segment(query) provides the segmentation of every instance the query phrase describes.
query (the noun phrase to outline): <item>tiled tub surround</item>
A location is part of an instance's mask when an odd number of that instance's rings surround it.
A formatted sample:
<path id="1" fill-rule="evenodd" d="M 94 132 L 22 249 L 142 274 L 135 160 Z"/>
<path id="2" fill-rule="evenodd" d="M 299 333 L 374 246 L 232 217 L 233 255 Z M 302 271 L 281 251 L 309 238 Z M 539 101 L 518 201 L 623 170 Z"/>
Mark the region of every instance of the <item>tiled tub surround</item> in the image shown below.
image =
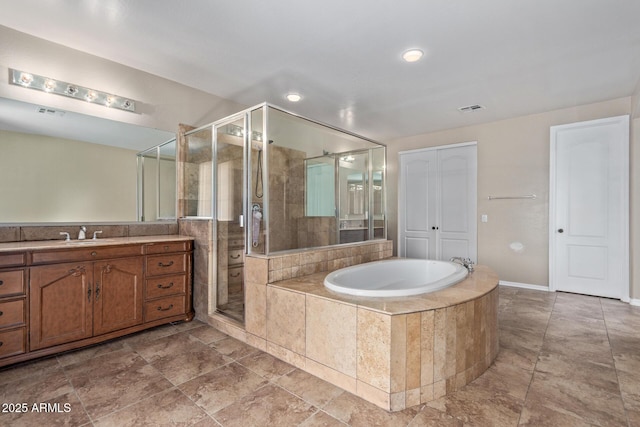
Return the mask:
<path id="1" fill-rule="evenodd" d="M 387 410 L 396 411 L 433 400 L 459 389 L 483 373 L 491 364 L 498 352 L 497 314 L 498 310 L 497 277 L 488 267 L 480 266 L 465 280 L 447 289 L 415 297 L 378 299 L 353 297 L 332 293 L 324 287 L 323 282 L 326 272 L 347 266 L 390 257 L 389 242 L 380 242 L 339 249 L 307 252 L 272 258 L 247 257 L 245 329 L 235 328 L 215 317 L 210 319 L 215 326 L 248 343 Z"/>

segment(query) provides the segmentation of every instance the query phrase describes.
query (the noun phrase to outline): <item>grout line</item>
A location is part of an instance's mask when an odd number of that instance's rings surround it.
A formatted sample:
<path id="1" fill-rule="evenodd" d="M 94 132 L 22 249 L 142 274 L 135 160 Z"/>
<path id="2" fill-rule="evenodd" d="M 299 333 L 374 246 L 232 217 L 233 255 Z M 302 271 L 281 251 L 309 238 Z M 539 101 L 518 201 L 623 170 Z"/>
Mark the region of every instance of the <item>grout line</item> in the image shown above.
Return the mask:
<path id="1" fill-rule="evenodd" d="M 607 319 L 605 315 L 605 311 L 602 305 L 602 298 L 599 298 L 600 307 L 603 314 L 603 318 L 606 332 L 607 336 L 607 342 L 608 342 L 615 373 L 616 375 L 616 380 L 618 387 L 619 394 L 625 413 L 625 415 L 628 426 L 631 426 L 631 422 L 629 416 L 629 411 L 627 403 L 622 395 L 622 391 L 620 387 L 620 376 L 613 350 L 613 346 L 609 334 L 609 328 L 607 324 Z"/>
<path id="2" fill-rule="evenodd" d="M 557 293 L 553 299 L 553 304 L 551 307 L 544 332 L 540 348 L 536 357 L 536 361 L 533 367 L 531 374 L 531 378 L 524 398 L 522 402 L 522 405 L 518 419 L 517 425 L 519 425 L 522 418 L 522 414 L 526 406 L 527 401 L 535 375 L 537 369 L 537 365 L 545 342 L 547 331 L 551 322 L 552 314 L 554 310 L 555 306 L 557 302 Z"/>

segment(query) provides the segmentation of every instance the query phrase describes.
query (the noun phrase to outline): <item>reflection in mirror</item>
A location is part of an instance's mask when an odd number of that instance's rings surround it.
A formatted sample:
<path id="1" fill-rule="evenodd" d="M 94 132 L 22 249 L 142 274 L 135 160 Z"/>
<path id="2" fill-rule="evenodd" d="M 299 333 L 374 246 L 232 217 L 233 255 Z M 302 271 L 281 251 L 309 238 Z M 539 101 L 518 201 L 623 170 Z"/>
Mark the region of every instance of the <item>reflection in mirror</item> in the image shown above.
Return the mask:
<path id="1" fill-rule="evenodd" d="M 176 140 L 174 139 L 138 154 L 138 221 L 163 221 L 176 219 Z"/>
<path id="2" fill-rule="evenodd" d="M 335 157 L 327 155 L 322 157 L 305 159 L 305 177 L 306 187 L 305 196 L 306 200 L 305 207 L 306 207 L 305 216 L 310 217 L 319 216 L 332 217 L 336 216 L 335 190 Z"/>
<path id="3" fill-rule="evenodd" d="M 0 98 L 0 223 L 55 222 L 128 222 L 137 220 L 136 191 L 137 187 L 136 154 L 142 150 L 151 147 L 175 137 L 172 133 L 66 111 L 52 109 L 48 107 Z"/>

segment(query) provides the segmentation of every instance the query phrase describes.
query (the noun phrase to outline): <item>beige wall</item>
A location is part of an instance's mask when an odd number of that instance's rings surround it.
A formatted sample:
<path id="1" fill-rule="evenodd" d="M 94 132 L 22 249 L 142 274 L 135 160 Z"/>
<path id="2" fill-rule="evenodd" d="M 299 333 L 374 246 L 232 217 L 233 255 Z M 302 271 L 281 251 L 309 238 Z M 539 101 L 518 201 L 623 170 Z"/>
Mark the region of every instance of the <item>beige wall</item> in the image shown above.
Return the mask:
<path id="1" fill-rule="evenodd" d="M 77 141 L 4 131 L 0 132 L 0 222 L 59 222 L 136 221 L 136 151 Z M 114 168 L 114 163 L 120 167 Z"/>
<path id="2" fill-rule="evenodd" d="M 631 284 L 630 297 L 635 300 L 633 304 L 640 304 L 640 271 L 640 79 L 636 86 L 634 93 L 631 98 L 630 143 L 630 249 L 631 275 L 630 273 Z"/>
<path id="3" fill-rule="evenodd" d="M 640 299 L 640 108 L 636 108 L 634 117 L 631 121 L 631 134 L 630 161 L 631 165 L 630 172 L 630 186 L 631 196 L 630 205 L 631 211 L 630 216 L 631 220 L 630 227 L 630 238 L 631 254 L 630 258 L 631 264 L 631 298 L 636 300 Z"/>
<path id="4" fill-rule="evenodd" d="M 548 286 L 548 215 L 550 126 L 627 114 L 631 112 L 631 97 L 494 122 L 399 139 L 388 142 L 388 179 L 389 238 L 397 241 L 397 187 L 398 152 L 412 149 L 473 141 L 478 143 L 478 262 L 489 266 L 497 272 L 503 281 L 544 286 Z M 536 200 L 487 200 L 488 195 L 501 196 L 533 194 L 538 195 Z M 640 172 L 632 170 L 635 182 L 640 182 Z M 488 223 L 481 223 L 479 219 L 482 214 L 488 215 Z M 512 248 L 513 243 L 523 244 L 523 249 L 518 251 Z M 640 232 L 635 240 L 640 246 Z M 636 295 L 640 295 L 640 287 L 636 287 Z"/>

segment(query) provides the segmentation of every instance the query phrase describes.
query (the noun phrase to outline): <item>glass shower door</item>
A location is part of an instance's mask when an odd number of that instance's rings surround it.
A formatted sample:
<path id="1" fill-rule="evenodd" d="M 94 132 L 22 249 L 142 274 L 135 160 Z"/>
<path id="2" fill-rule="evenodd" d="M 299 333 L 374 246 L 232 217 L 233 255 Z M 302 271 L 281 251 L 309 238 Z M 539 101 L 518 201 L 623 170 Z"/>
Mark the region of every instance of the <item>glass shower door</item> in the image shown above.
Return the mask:
<path id="1" fill-rule="evenodd" d="M 245 185 L 244 176 L 245 153 L 244 149 L 245 119 L 243 114 L 214 126 L 215 192 L 216 196 L 215 204 L 217 259 L 217 284 L 216 307 L 218 311 L 236 320 L 242 322 L 244 318 L 244 280 L 243 276 L 245 247 L 245 223 L 243 202 Z"/>

